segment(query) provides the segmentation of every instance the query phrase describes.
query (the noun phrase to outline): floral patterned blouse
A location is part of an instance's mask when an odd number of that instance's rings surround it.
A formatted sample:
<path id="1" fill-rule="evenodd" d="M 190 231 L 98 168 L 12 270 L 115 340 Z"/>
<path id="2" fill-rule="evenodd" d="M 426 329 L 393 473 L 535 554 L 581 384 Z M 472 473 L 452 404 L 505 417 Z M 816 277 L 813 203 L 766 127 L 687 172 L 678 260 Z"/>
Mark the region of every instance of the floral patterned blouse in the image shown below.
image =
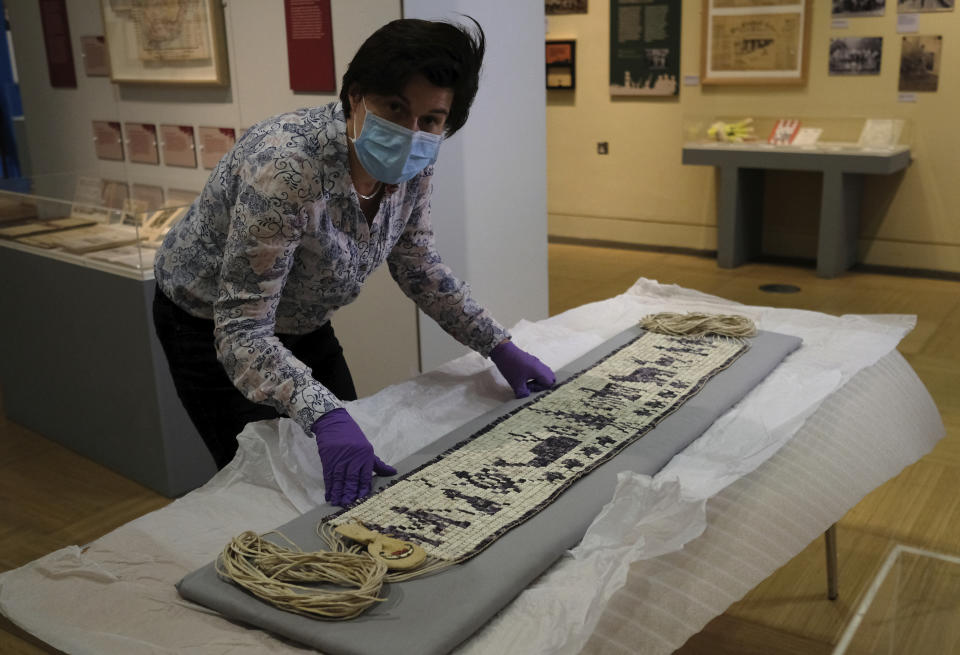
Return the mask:
<path id="1" fill-rule="evenodd" d="M 166 296 L 191 315 L 214 320 L 215 349 L 230 379 L 251 401 L 268 404 L 297 421 L 307 432 L 320 415 L 342 406 L 338 399 L 311 376 L 309 368 L 284 347 L 275 334 L 305 334 L 329 321 L 334 311 L 356 299 L 366 279 L 386 259 L 392 276 L 407 296 L 457 340 L 486 356 L 509 333 L 471 298 L 469 286 L 454 275 L 436 252 L 430 216 L 432 166 L 384 197 L 377 214 L 368 225 L 350 178 L 345 120 L 340 102 L 271 117 L 250 128 L 214 169 L 206 185 L 182 221 L 169 231 L 155 261 L 156 282 Z"/>

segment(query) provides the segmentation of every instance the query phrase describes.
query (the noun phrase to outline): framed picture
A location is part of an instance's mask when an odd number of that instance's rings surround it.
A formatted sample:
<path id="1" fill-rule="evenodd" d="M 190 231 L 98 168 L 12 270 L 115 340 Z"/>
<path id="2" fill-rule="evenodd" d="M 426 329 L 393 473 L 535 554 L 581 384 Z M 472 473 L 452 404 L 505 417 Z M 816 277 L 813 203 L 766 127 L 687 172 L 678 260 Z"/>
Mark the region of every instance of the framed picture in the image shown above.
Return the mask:
<path id="1" fill-rule="evenodd" d="M 546 89 L 575 89 L 575 40 L 551 40 L 546 42 L 545 56 L 546 62 Z"/>
<path id="2" fill-rule="evenodd" d="M 203 169 L 214 169 L 222 157 L 228 153 L 236 142 L 236 132 L 234 128 L 226 128 L 199 126 L 200 156 Z"/>
<path id="3" fill-rule="evenodd" d="M 885 11 L 885 0 L 832 0 L 832 17 L 859 17 L 882 16 Z"/>
<path id="4" fill-rule="evenodd" d="M 157 127 L 153 124 L 125 122 L 124 127 L 128 158 L 130 162 L 155 165 L 159 165 L 159 155 Z"/>
<path id="5" fill-rule="evenodd" d="M 702 48 L 702 84 L 750 84 L 754 85 L 783 84 L 802 85 L 806 83 L 809 48 L 811 0 L 704 0 Z"/>
<path id="6" fill-rule="evenodd" d="M 100 0 L 112 81 L 120 83 L 148 83 L 214 85 L 226 85 L 229 80 L 222 1 L 218 0 L 162 0 L 151 2 L 140 2 L 133 0 Z"/>
<path id="7" fill-rule="evenodd" d="M 954 11 L 955 0 L 898 0 L 898 13 L 917 13 Z"/>
<path id="8" fill-rule="evenodd" d="M 545 15 L 564 14 L 587 13 L 587 0 L 545 0 Z"/>
<path id="9" fill-rule="evenodd" d="M 840 37 L 830 39 L 828 68 L 830 75 L 879 75 L 882 57 L 882 37 Z"/>
<path id="10" fill-rule="evenodd" d="M 898 91 L 903 92 L 937 92 L 940 72 L 942 51 L 942 36 L 902 36 L 901 59 Z"/>
<path id="11" fill-rule="evenodd" d="M 609 87 L 611 96 L 675 96 L 679 95 L 680 59 L 680 33 L 682 6 L 681 0 L 648 0 L 641 4 L 634 0 L 610 0 L 610 48 Z"/>
<path id="12" fill-rule="evenodd" d="M 196 150 L 193 126 L 175 125 L 160 125 L 161 146 L 165 165 L 192 168 L 197 166 Z"/>
<path id="13" fill-rule="evenodd" d="M 120 122 L 112 121 L 93 121 L 94 145 L 97 158 L 107 160 L 124 161 L 124 152 L 122 130 Z"/>

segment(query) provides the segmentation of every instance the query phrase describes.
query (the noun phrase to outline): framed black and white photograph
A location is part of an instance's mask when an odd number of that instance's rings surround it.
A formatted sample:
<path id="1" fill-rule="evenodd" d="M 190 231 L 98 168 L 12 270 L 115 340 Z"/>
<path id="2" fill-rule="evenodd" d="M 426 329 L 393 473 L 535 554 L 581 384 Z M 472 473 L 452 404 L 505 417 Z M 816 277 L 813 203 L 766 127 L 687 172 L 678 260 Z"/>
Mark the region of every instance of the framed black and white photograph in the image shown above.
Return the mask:
<path id="1" fill-rule="evenodd" d="M 558 14 L 566 14 L 587 13 L 587 0 L 545 0 L 545 12 L 547 15 Z"/>
<path id="2" fill-rule="evenodd" d="M 661 70 L 667 68 L 670 51 L 668 48 L 645 48 L 645 55 L 648 67 L 652 70 Z"/>
<path id="3" fill-rule="evenodd" d="M 832 0 L 832 15 L 835 17 L 857 17 L 880 16 L 884 14 L 885 8 L 885 0 Z"/>
<path id="4" fill-rule="evenodd" d="M 882 53 L 882 37 L 843 37 L 830 39 L 829 65 L 829 75 L 876 75 L 880 73 Z"/>
<path id="5" fill-rule="evenodd" d="M 899 85 L 899 92 L 935 92 L 938 88 L 939 77 L 942 54 L 942 36 L 904 36 L 902 42 Z"/>
<path id="6" fill-rule="evenodd" d="M 955 0 L 898 0 L 898 13 L 916 13 L 939 12 L 954 11 Z"/>

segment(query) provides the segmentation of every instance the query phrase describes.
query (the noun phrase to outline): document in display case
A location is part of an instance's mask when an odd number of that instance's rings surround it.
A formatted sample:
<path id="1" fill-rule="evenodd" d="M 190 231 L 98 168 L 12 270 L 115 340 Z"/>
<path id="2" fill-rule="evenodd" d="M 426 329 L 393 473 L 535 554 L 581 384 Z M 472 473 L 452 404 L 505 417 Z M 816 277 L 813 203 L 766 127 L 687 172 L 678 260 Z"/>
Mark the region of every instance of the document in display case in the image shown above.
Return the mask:
<path id="1" fill-rule="evenodd" d="M 173 204 L 179 196 L 174 193 L 165 194 L 162 187 L 125 180 L 105 179 L 96 176 L 63 174 L 29 178 L 21 191 L 0 190 L 0 244 L 33 251 L 88 266 L 103 268 L 142 279 L 151 278 L 154 254 L 167 231 L 186 214 L 189 204 Z M 164 204 L 164 196 L 174 201 Z"/>
<path id="2" fill-rule="evenodd" d="M 145 83 L 225 85 L 229 82 L 223 3 L 218 0 L 205 0 L 146 2 L 123 0 L 101 0 L 100 4 L 110 62 L 111 80 L 118 83 Z"/>

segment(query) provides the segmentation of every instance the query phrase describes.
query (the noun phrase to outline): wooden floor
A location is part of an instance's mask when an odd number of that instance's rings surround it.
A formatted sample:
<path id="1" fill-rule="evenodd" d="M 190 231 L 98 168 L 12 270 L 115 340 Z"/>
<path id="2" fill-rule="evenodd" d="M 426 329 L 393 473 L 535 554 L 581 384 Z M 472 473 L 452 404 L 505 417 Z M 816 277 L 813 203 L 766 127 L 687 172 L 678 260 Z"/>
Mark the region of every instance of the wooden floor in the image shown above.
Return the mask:
<path id="1" fill-rule="evenodd" d="M 932 453 L 865 498 L 839 522 L 838 543 L 841 567 L 840 598 L 833 603 L 824 599 L 825 566 L 822 541 L 818 540 L 705 628 L 679 651 L 682 655 L 731 654 L 799 655 L 830 653 L 892 545 L 900 543 L 960 556 L 960 369 L 960 282 L 852 272 L 832 281 L 817 278 L 812 268 L 751 264 L 730 270 L 718 269 L 713 259 L 683 255 L 560 244 L 550 245 L 550 314 L 624 292 L 639 276 L 677 284 L 749 304 L 800 308 L 830 313 L 906 313 L 918 315 L 917 327 L 899 346 L 930 391 L 942 413 L 949 434 Z M 140 515 L 164 506 L 168 500 L 0 417 L 0 571 L 17 567 L 62 546 L 86 543 Z M 36 645 L 0 627 L 0 653 L 43 653 Z M 760 292 L 758 286 L 769 283 L 793 284 L 802 290 L 791 295 Z"/>

